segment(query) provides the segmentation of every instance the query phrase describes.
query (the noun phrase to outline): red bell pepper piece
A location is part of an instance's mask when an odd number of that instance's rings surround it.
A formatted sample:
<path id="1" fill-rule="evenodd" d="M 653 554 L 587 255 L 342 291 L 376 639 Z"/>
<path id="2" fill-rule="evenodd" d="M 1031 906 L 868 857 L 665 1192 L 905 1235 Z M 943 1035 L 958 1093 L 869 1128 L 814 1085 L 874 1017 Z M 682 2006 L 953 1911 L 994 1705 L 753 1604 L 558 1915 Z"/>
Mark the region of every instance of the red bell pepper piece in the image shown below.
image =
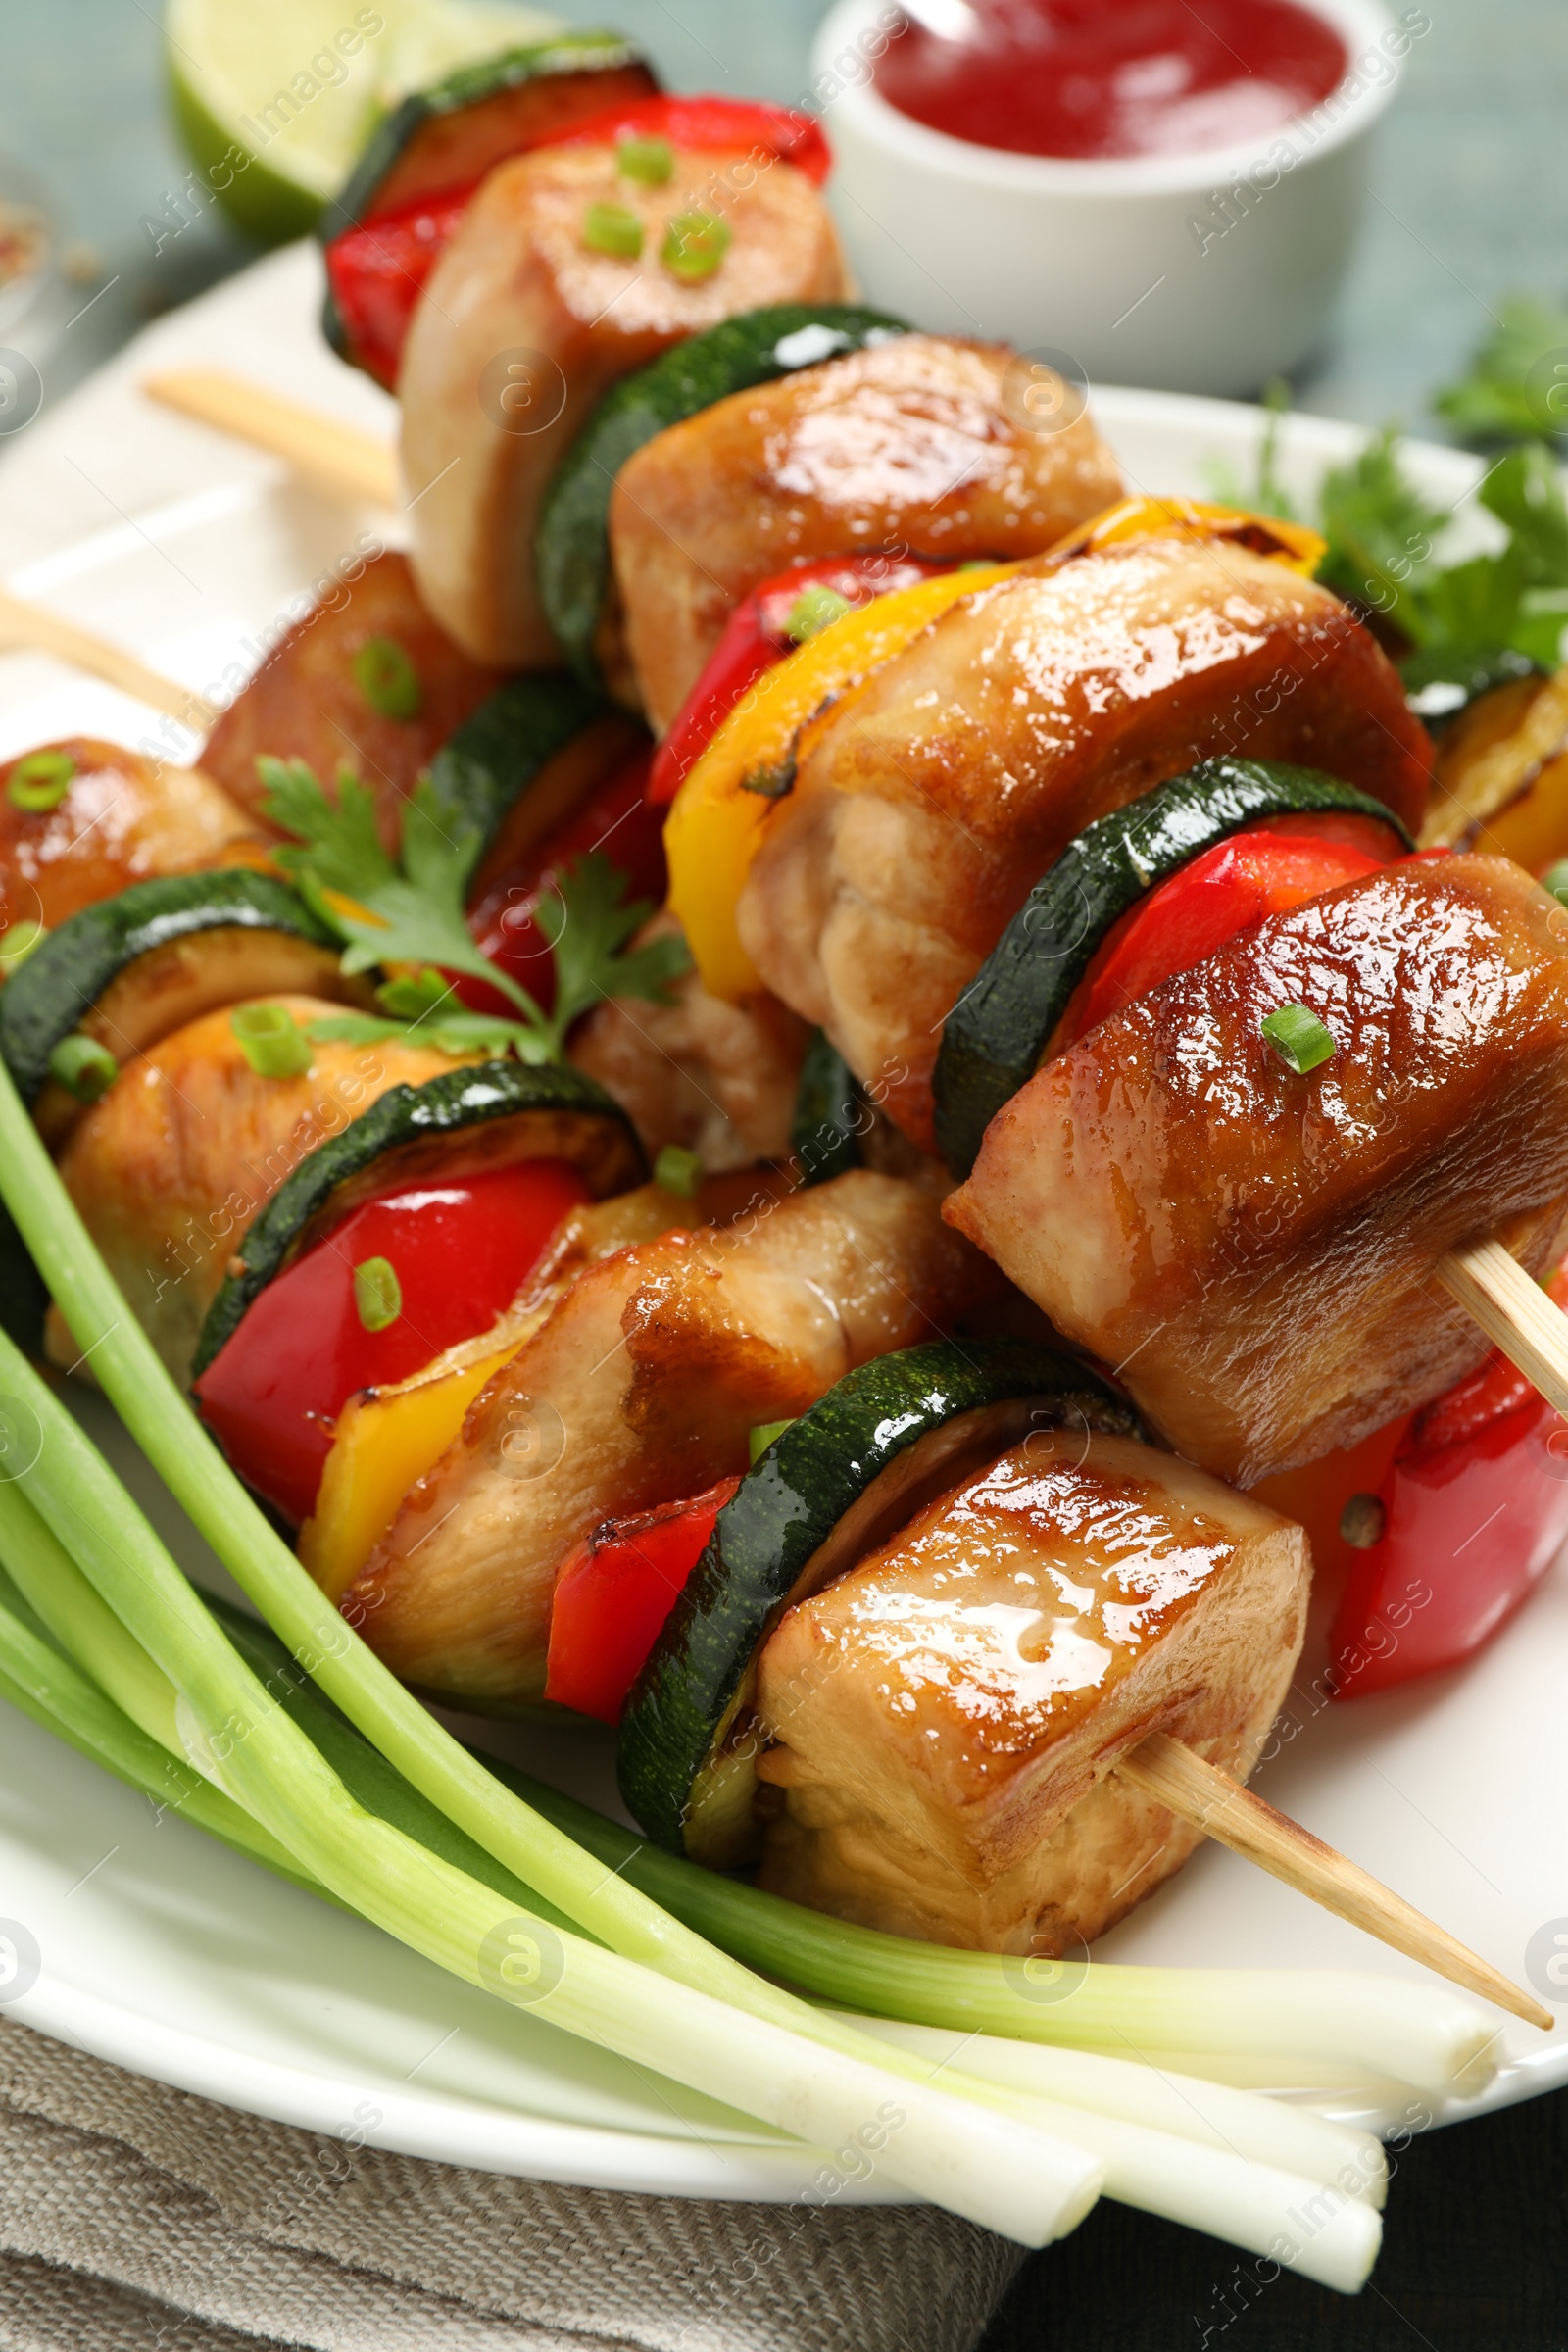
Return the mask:
<path id="1" fill-rule="evenodd" d="M 562 1159 L 536 1159 L 487 1170 L 453 1181 L 405 1185 L 358 1206 L 264 1288 L 225 1346 L 194 1385 L 200 1412 L 244 1479 L 297 1524 L 310 1515 L 332 1440 L 334 1418 L 353 1394 L 406 1379 L 453 1345 L 486 1330 L 509 1304 L 542 1254 L 560 1219 L 590 1197 L 579 1171 Z M 401 1309 L 385 1329 L 367 1329 L 356 1300 L 355 1268 L 373 1258 L 386 1258 L 396 1275 Z"/>
<path id="2" fill-rule="evenodd" d="M 1314 812 L 1267 819 L 1231 836 L 1194 858 L 1126 912 L 1108 931 L 1063 1017 L 1058 1043 L 1064 1047 L 1174 975 L 1192 967 L 1257 923 L 1390 863 L 1398 838 L 1377 820 L 1348 813 Z"/>
<path id="3" fill-rule="evenodd" d="M 547 1661 L 546 1697 L 610 1724 L 618 1723 L 627 1695 L 711 1534 L 717 1516 L 741 1483 L 734 1477 L 720 1481 L 702 1494 L 602 1524 L 570 1551 L 555 1587 Z"/>
<path id="4" fill-rule="evenodd" d="M 539 145 L 586 143 L 615 145 L 630 139 L 664 138 L 676 151 L 743 151 L 788 162 L 817 186 L 823 185 L 831 169 L 832 156 L 818 118 L 777 105 L 707 94 L 665 94 L 653 95 L 578 122 Z"/>
<path id="5" fill-rule="evenodd" d="M 324 257 L 326 275 L 354 361 L 389 390 L 394 388 L 407 333 L 415 310 L 435 264 L 474 194 L 471 186 L 416 199 L 346 230 L 328 244 Z"/>
<path id="6" fill-rule="evenodd" d="M 435 263 L 467 208 L 477 181 L 426 195 L 369 218 L 331 240 L 324 253 L 327 277 L 353 359 L 388 388 L 394 388 L 410 321 Z M 524 152 L 551 145 L 573 143 L 618 144 L 624 139 L 662 137 L 681 151 L 741 150 L 786 160 L 819 186 L 830 170 L 831 155 L 816 119 L 776 106 L 707 96 L 657 96 L 575 122 L 557 133 L 533 140 Z"/>
<path id="7" fill-rule="evenodd" d="M 662 815 L 648 802 L 649 752 L 643 749 L 606 778 L 555 832 L 490 880 L 468 912 L 468 924 L 484 954 L 523 985 L 547 1012 L 555 1005 L 555 976 L 549 942 L 535 919 L 540 898 L 557 883 L 567 866 L 597 849 L 627 877 L 627 897 L 662 905 L 667 889 Z M 456 995 L 472 1008 L 515 1018 L 515 1006 L 481 980 L 458 976 Z"/>
<path id="8" fill-rule="evenodd" d="M 807 587 L 818 584 L 832 589 L 854 607 L 955 567 L 953 563 L 883 554 L 828 557 L 788 569 L 760 584 L 731 612 L 722 635 L 693 690 L 657 749 L 649 781 L 649 801 L 661 806 L 673 800 L 681 782 L 726 719 L 760 677 L 794 651 L 798 640 L 787 630 L 789 617 Z"/>
<path id="9" fill-rule="evenodd" d="M 1377 1494 L 1383 1531 L 1380 1539 L 1357 1555 L 1329 1638 L 1336 1698 L 1365 1695 L 1456 1663 L 1474 1654 L 1523 1601 L 1568 1538 L 1568 1426 L 1501 1353 L 1494 1350 L 1477 1370 L 1415 1416 Z M 1556 1273 L 1547 1291 L 1559 1307 L 1568 1303 L 1567 1266 Z"/>

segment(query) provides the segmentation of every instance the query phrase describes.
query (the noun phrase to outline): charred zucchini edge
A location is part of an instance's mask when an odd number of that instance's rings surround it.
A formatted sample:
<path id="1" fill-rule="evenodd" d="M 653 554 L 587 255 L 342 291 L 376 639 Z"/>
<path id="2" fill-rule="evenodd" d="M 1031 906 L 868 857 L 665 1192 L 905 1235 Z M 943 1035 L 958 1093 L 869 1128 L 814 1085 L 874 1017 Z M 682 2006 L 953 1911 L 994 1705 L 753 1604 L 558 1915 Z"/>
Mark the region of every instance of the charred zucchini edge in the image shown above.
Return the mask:
<path id="1" fill-rule="evenodd" d="M 642 67 L 648 74 L 651 94 L 661 86 L 653 71 L 622 35 L 606 30 L 564 30 L 544 42 L 517 46 L 458 69 L 425 89 L 407 96 L 376 125 L 337 197 L 326 202 L 316 215 L 315 233 L 323 246 L 373 217 L 377 196 L 414 138 L 433 116 L 454 114 L 486 101 L 500 91 L 537 79 Z M 329 281 L 322 302 L 320 325 L 330 349 L 351 365 L 360 365 Z"/>
<path id="2" fill-rule="evenodd" d="M 479 831 L 481 861 L 510 811 L 543 770 L 573 739 L 615 708 L 572 676 L 549 674 L 512 678 L 482 702 L 444 743 L 431 763 L 428 776 L 439 803 L 457 824 Z"/>
<path id="3" fill-rule="evenodd" d="M 78 910 L 47 935 L 0 991 L 0 1053 L 25 1102 L 34 1102 L 48 1076 L 50 1056 L 58 1044 L 78 1029 L 83 1017 L 111 984 L 137 959 L 174 942 L 226 928 L 278 932 L 335 952 L 340 944 L 290 885 L 250 867 L 236 867 L 151 878 Z"/>
<path id="4" fill-rule="evenodd" d="M 1035 886 L 946 1023 L 933 1078 L 936 1138 L 945 1164 L 958 1178 L 970 1174 L 989 1121 L 1031 1076 L 1106 932 L 1142 898 L 1227 836 L 1270 816 L 1334 811 L 1369 816 L 1386 824 L 1407 851 L 1415 845 L 1404 824 L 1377 799 L 1313 769 L 1277 762 L 1224 758 L 1204 761 L 1087 825 Z"/>
<path id="5" fill-rule="evenodd" d="M 734 393 L 864 347 L 873 340 L 908 332 L 906 320 L 861 305 L 794 303 L 768 306 L 731 318 L 676 345 L 612 387 L 597 405 L 547 485 L 535 540 L 538 585 L 546 615 L 574 672 L 590 683 L 598 680 L 594 642 L 610 581 L 609 512 L 614 481 L 624 462 L 659 433 Z M 798 338 L 798 357 L 785 349 Z"/>
<path id="6" fill-rule="evenodd" d="M 553 1152 L 564 1142 L 598 1198 L 631 1188 L 647 1180 L 646 1156 L 629 1118 L 607 1093 L 583 1073 L 567 1066 L 532 1067 L 501 1059 L 448 1071 L 418 1086 L 395 1085 L 337 1135 L 319 1144 L 286 1179 L 256 1218 L 239 1249 L 238 1269 L 227 1274 L 204 1319 L 191 1373 L 198 1378 L 231 1337 L 256 1298 L 289 1261 L 307 1229 L 330 1205 L 333 1196 L 389 1154 L 440 1138 L 535 1112 L 555 1123 Z M 569 1122 L 580 1123 L 574 1151 Z"/>
<path id="7" fill-rule="evenodd" d="M 730 1758 L 725 1745 L 743 1715 L 756 1657 L 785 1607 L 813 1588 L 810 1566 L 839 1524 L 909 1450 L 958 1417 L 1012 1401 L 1039 1400 L 1056 1426 L 1067 1420 L 1127 1435 L 1142 1435 L 1139 1421 L 1108 1386 L 1063 1353 L 1032 1344 L 1004 1341 L 978 1344 L 929 1343 L 874 1359 L 847 1375 L 769 1446 L 718 1516 L 711 1537 L 632 1690 L 620 1726 L 617 1764 L 622 1798 L 648 1834 L 670 1850 L 723 1867 L 744 1859 L 753 1779 L 749 1753 Z"/>

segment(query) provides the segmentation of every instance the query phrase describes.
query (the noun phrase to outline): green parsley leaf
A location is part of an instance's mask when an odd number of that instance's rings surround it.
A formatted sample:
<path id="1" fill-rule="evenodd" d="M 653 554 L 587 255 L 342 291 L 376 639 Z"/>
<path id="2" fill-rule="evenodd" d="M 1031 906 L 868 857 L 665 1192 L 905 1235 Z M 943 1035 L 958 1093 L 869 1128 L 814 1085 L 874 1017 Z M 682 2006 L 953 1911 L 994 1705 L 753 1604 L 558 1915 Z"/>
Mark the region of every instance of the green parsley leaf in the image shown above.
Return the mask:
<path id="1" fill-rule="evenodd" d="M 624 901 L 628 878 L 600 852 L 592 852 L 565 873 L 557 891 L 544 894 L 535 910 L 535 920 L 554 950 L 557 989 L 554 1018 L 563 1036 L 578 1014 L 603 997 L 617 996 L 668 1003 L 670 983 L 691 967 L 691 957 L 683 938 L 672 932 L 623 954 L 624 945 L 652 911 L 651 901 Z"/>
<path id="2" fill-rule="evenodd" d="M 1371 607 L 1421 643 L 1419 605 L 1421 587 L 1433 566 L 1433 544 L 1449 519 L 1445 510 L 1431 505 L 1400 467 L 1395 449 L 1396 431 L 1392 425 L 1368 443 L 1349 465 L 1329 471 L 1320 490 L 1321 529 L 1329 544 L 1318 576 L 1343 595 Z"/>
<path id="3" fill-rule="evenodd" d="M 1568 308 L 1534 297 L 1514 296 L 1503 303 L 1498 325 L 1476 351 L 1467 373 L 1436 394 L 1431 405 L 1464 439 L 1478 442 L 1554 440 L 1568 432 Z"/>
<path id="4" fill-rule="evenodd" d="M 453 1054 L 514 1054 L 532 1064 L 562 1060 L 570 1024 L 595 1002 L 612 995 L 667 1002 L 669 983 L 690 967 L 689 951 L 676 933 L 625 953 L 625 943 L 652 910 L 649 901 L 626 902 L 627 878 L 597 851 L 572 866 L 537 904 L 536 919 L 555 952 L 556 1004 L 548 1015 L 513 975 L 482 954 L 466 926 L 466 890 L 482 847 L 478 830 L 462 822 L 425 777 L 405 807 L 401 858 L 395 863 L 378 839 L 372 792 L 340 770 L 334 802 L 304 763 L 264 760 L 258 763 L 268 790 L 263 811 L 296 839 L 275 856 L 343 945 L 342 969 L 351 974 L 389 964 L 416 967 L 386 980 L 377 993 L 385 1015 L 346 1014 L 316 1022 L 308 1034 L 317 1042 L 414 1037 Z M 519 1018 L 474 1013 L 455 1004 L 449 973 L 480 978 L 511 1001 Z"/>

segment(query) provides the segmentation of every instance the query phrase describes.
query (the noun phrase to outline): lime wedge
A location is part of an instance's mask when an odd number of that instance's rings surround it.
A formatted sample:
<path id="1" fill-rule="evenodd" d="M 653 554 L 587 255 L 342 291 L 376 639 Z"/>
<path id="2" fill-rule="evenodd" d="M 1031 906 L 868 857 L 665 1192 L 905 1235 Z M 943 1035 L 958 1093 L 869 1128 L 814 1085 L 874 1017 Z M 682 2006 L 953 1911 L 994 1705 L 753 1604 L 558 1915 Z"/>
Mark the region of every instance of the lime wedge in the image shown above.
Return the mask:
<path id="1" fill-rule="evenodd" d="M 504 0 L 383 0 L 360 8 L 345 0 L 167 0 L 165 37 L 175 120 L 198 179 L 243 230 L 271 245 L 309 232 L 324 200 L 337 193 L 375 123 L 398 100 L 462 65 L 561 31 L 561 19 Z"/>

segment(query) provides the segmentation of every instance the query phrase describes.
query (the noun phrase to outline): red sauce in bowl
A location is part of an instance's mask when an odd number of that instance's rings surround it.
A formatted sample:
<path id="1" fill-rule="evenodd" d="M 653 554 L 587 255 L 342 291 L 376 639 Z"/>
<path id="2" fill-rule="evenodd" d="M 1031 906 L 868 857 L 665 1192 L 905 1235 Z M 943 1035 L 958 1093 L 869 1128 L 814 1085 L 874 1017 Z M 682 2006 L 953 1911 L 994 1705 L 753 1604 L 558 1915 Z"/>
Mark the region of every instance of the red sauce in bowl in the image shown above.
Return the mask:
<path id="1" fill-rule="evenodd" d="M 1267 134 L 1327 97 L 1348 70 L 1346 44 L 1326 20 L 1293 0 L 977 0 L 977 36 L 963 43 L 941 39 L 912 22 L 890 45 L 875 71 L 876 91 L 900 112 L 952 136 L 995 149 L 1044 157 L 1112 159 L 1200 153 Z"/>

